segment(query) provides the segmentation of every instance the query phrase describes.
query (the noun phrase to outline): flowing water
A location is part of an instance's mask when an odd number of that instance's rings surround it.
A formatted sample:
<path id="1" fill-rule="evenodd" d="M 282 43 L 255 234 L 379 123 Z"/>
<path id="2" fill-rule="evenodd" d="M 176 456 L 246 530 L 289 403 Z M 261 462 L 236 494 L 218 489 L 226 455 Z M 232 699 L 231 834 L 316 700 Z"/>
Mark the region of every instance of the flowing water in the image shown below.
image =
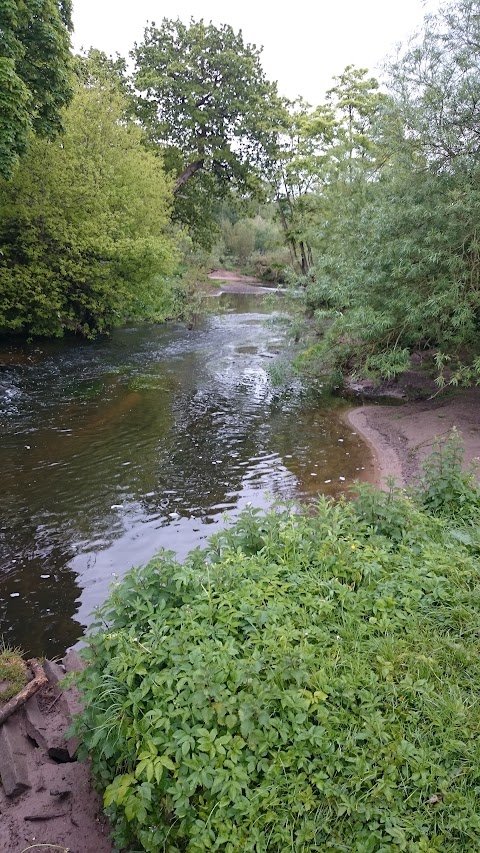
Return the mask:
<path id="1" fill-rule="evenodd" d="M 281 326 L 265 322 L 270 311 L 258 297 L 236 295 L 225 312 L 210 316 L 193 332 L 180 325 L 127 327 L 93 343 L 69 340 L 12 347 L 0 352 L 0 472 L 0 637 L 32 654 L 58 654 L 81 637 L 94 607 L 105 599 L 110 583 L 132 566 L 147 562 L 161 547 L 176 551 L 180 558 L 235 516 L 249 503 L 266 508 L 277 498 L 302 499 L 324 492 L 335 496 L 356 478 L 370 476 L 373 461 L 364 443 L 340 420 L 341 408 L 312 397 L 297 384 L 287 392 L 272 384 L 270 367 L 289 352 Z"/>

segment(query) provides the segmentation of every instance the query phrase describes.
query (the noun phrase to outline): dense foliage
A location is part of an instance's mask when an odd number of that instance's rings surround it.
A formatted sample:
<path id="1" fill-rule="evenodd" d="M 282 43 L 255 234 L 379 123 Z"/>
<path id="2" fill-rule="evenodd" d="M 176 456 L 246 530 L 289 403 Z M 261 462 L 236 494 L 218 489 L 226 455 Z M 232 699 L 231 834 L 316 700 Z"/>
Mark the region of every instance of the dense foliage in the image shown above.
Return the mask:
<path id="1" fill-rule="evenodd" d="M 479 564 L 479 491 L 469 476 L 459 474 L 454 446 L 433 458 L 422 487 L 414 498 L 363 488 L 355 503 L 320 501 L 312 513 L 280 509 L 265 516 L 252 509 L 231 530 L 213 537 L 206 551 L 192 553 L 182 566 L 168 553 L 161 554 L 144 569 L 134 570 L 113 591 L 85 653 L 90 665 L 80 679 L 87 706 L 79 726 L 120 845 L 156 851 L 258 851 L 331 851 L 434 853 L 466 853 L 476 848 L 480 831 L 478 705 L 476 689 L 480 675 L 478 648 Z M 451 511 L 461 506 L 467 522 Z"/>
<path id="2" fill-rule="evenodd" d="M 19 3 L 0 0 L 0 113 L 0 334 L 57 335 L 70 330 L 90 337 L 128 319 L 159 319 L 197 314 L 199 298 L 191 284 L 200 249 L 212 247 L 221 231 L 218 212 L 224 199 L 234 197 L 237 208 L 251 209 L 252 199 L 265 195 L 263 182 L 275 159 L 279 129 L 286 115 L 275 86 L 267 80 L 260 63 L 260 51 L 229 26 L 164 20 L 158 28 L 153 23 L 146 29 L 144 42 L 132 52 L 137 65 L 131 80 L 123 58 L 110 59 L 93 48 L 84 58 L 69 55 L 70 3 L 47 0 Z M 247 226 L 230 237 L 235 256 L 243 259 Z M 181 272 L 190 267 L 183 282 L 165 280 L 182 254 Z"/>
<path id="3" fill-rule="evenodd" d="M 358 184 L 369 180 L 376 167 L 376 148 L 370 132 L 374 121 L 386 97 L 380 94 L 378 80 L 368 76 L 367 70 L 347 66 L 343 73 L 334 79 L 334 86 L 327 92 L 325 103 L 313 109 L 301 99 L 290 105 L 288 132 L 283 135 L 282 147 L 277 164 L 275 192 L 279 211 L 279 218 L 292 253 L 292 259 L 305 277 L 313 265 L 313 245 L 320 249 L 317 231 L 332 218 L 332 203 L 338 209 L 343 209 L 345 195 L 350 197 Z"/>
<path id="4" fill-rule="evenodd" d="M 355 86 L 350 86 L 354 99 L 338 97 L 336 112 L 345 103 L 343 139 L 321 141 L 324 160 L 316 174 L 315 213 L 304 226 L 304 236 L 313 246 L 314 261 L 306 293 L 307 305 L 323 338 L 305 356 L 312 370 L 364 372 L 391 378 L 407 368 L 414 350 L 429 350 L 436 355 L 440 382 L 476 381 L 480 373 L 478 338 L 480 329 L 478 221 L 479 200 L 478 133 L 480 22 L 477 0 L 456 0 L 426 19 L 424 30 L 388 68 L 389 97 L 358 91 L 355 105 Z M 343 81 L 336 90 L 349 95 Z M 349 135 L 348 122 L 351 114 L 353 134 Z M 345 154 L 339 158 L 339 143 Z"/>
<path id="5" fill-rule="evenodd" d="M 61 139 L 52 141 L 32 139 L 29 151 L 11 180 L 0 184 L 0 331 L 23 331 L 35 335 L 58 335 L 69 329 L 87 335 L 103 331 L 129 317 L 162 314 L 162 276 L 172 271 L 176 253 L 168 232 L 171 201 L 171 186 L 163 171 L 161 159 L 144 147 L 142 130 L 135 124 L 124 121 L 125 105 L 123 96 L 100 79 L 90 79 L 88 84 L 78 83 L 73 101 L 64 116 L 65 132 Z"/>
<path id="6" fill-rule="evenodd" d="M 274 205 L 257 205 L 255 210 L 250 209 L 250 216 L 245 216 L 241 206 L 235 207 L 225 202 L 217 215 L 219 223 L 219 233 L 217 242 L 212 253 L 215 265 L 224 268 L 233 268 L 272 282 L 284 281 L 290 265 L 288 250 L 285 245 L 281 228 L 276 220 Z"/>
<path id="7" fill-rule="evenodd" d="M 69 0 L 0 0 L 0 176 L 10 178 L 19 157 L 26 152 L 29 134 L 32 130 L 40 136 L 50 138 L 57 134 L 62 126 L 62 108 L 71 100 L 71 63 L 69 31 L 71 27 L 71 4 Z"/>

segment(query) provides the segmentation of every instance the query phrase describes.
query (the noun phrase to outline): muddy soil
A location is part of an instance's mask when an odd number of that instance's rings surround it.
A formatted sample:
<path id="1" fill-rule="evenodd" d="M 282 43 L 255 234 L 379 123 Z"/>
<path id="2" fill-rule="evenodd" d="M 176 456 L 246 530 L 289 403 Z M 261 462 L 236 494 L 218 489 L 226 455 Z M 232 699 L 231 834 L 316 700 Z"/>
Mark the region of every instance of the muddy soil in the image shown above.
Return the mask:
<path id="1" fill-rule="evenodd" d="M 33 852 L 55 850 L 60 853 L 113 853 L 109 827 L 102 813 L 101 799 L 93 789 L 89 763 L 77 760 L 78 743 L 66 735 L 73 714 L 80 710 L 79 697 L 74 687 L 62 689 L 63 668 L 47 662 L 43 665 L 50 682 L 31 698 L 0 727 L 0 770 L 2 781 L 0 788 L 0 850 L 4 853 L 23 853 L 27 849 Z M 79 668 L 80 662 L 75 653 L 70 653 L 65 660 L 67 670 Z"/>

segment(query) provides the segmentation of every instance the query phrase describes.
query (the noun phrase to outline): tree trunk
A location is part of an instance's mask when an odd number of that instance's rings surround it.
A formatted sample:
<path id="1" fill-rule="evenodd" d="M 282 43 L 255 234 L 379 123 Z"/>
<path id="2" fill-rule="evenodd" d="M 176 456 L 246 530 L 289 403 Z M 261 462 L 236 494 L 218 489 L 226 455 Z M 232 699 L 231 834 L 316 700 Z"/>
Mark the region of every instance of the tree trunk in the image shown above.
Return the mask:
<path id="1" fill-rule="evenodd" d="M 307 255 L 309 267 L 310 270 L 313 265 L 313 255 L 311 246 L 307 242 Z"/>
<path id="2" fill-rule="evenodd" d="M 277 195 L 277 204 L 280 214 L 281 221 L 289 251 L 291 259 L 292 265 L 294 267 L 296 262 L 298 265 L 298 257 L 296 248 L 296 244 L 294 239 L 289 233 L 289 229 L 287 220 L 285 214 L 285 212 L 282 206 L 281 200 Z"/>
<path id="3" fill-rule="evenodd" d="M 176 180 L 174 188 L 174 194 L 176 194 L 181 187 L 186 184 L 191 177 L 198 171 L 204 167 L 204 158 L 197 160 L 187 166 L 180 176 Z"/>
<path id="4" fill-rule="evenodd" d="M 301 255 L 301 270 L 303 275 L 305 276 L 308 274 L 310 267 L 310 262 L 311 254 L 310 247 L 302 239 L 299 244 Z"/>

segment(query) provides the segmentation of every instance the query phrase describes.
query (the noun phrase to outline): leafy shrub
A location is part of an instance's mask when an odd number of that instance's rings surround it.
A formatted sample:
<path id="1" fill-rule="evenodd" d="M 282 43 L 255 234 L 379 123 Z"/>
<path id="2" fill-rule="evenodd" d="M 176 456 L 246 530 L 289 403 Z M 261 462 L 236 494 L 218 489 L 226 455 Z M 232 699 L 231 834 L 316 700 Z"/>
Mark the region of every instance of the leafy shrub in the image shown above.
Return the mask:
<path id="1" fill-rule="evenodd" d="M 222 234 L 226 251 L 239 261 L 244 264 L 247 258 L 251 255 L 255 248 L 255 234 L 252 220 L 243 219 L 232 225 L 229 221 L 222 223 Z"/>
<path id="2" fill-rule="evenodd" d="M 418 514 L 412 502 L 391 482 L 389 490 L 380 492 L 374 487 L 367 484 L 356 484 L 354 489 L 357 493 L 355 505 L 357 512 L 361 518 L 369 524 L 376 533 L 387 538 L 392 546 L 419 538 L 421 530 L 428 529 L 425 517 L 420 526 L 418 522 Z"/>
<path id="3" fill-rule="evenodd" d="M 74 98 L 64 117 L 65 131 L 61 141 L 32 140 L 29 150 L 11 181 L 0 181 L 0 333 L 17 332 L 38 336 L 61 336 L 67 331 L 91 337 L 133 318 L 163 315 L 163 304 L 169 301 L 169 285 L 163 281 L 176 269 L 177 255 L 170 219 L 172 198 L 171 179 L 165 175 L 160 159 L 143 145 L 144 134 L 136 124 L 124 122 L 126 99 L 99 82 L 76 86 Z"/>
<path id="4" fill-rule="evenodd" d="M 246 217 L 233 221 L 223 217 L 220 223 L 220 242 L 217 247 L 220 265 L 227 267 L 240 264 L 245 272 L 251 273 L 272 282 L 285 282 L 285 269 L 289 264 L 289 252 L 283 245 L 282 235 L 278 225 L 270 218 L 266 218 L 260 214 L 254 217 Z"/>
<path id="5" fill-rule="evenodd" d="M 170 853 L 323 851 L 455 853 L 475 850 L 480 836 L 480 706 L 477 700 L 480 666 L 478 650 L 479 565 L 473 548 L 453 535 L 445 521 L 427 514 L 397 492 L 385 497 L 371 491 L 356 503 L 320 501 L 314 513 L 298 514 L 286 508 L 264 515 L 254 510 L 244 513 L 235 527 L 212 538 L 206 551 L 191 553 L 182 566 L 166 551 L 144 568 L 131 571 L 99 612 L 99 622 L 85 655 L 90 664 L 80 678 L 86 710 L 77 725 L 115 827 L 116 842 L 121 848 Z"/>

